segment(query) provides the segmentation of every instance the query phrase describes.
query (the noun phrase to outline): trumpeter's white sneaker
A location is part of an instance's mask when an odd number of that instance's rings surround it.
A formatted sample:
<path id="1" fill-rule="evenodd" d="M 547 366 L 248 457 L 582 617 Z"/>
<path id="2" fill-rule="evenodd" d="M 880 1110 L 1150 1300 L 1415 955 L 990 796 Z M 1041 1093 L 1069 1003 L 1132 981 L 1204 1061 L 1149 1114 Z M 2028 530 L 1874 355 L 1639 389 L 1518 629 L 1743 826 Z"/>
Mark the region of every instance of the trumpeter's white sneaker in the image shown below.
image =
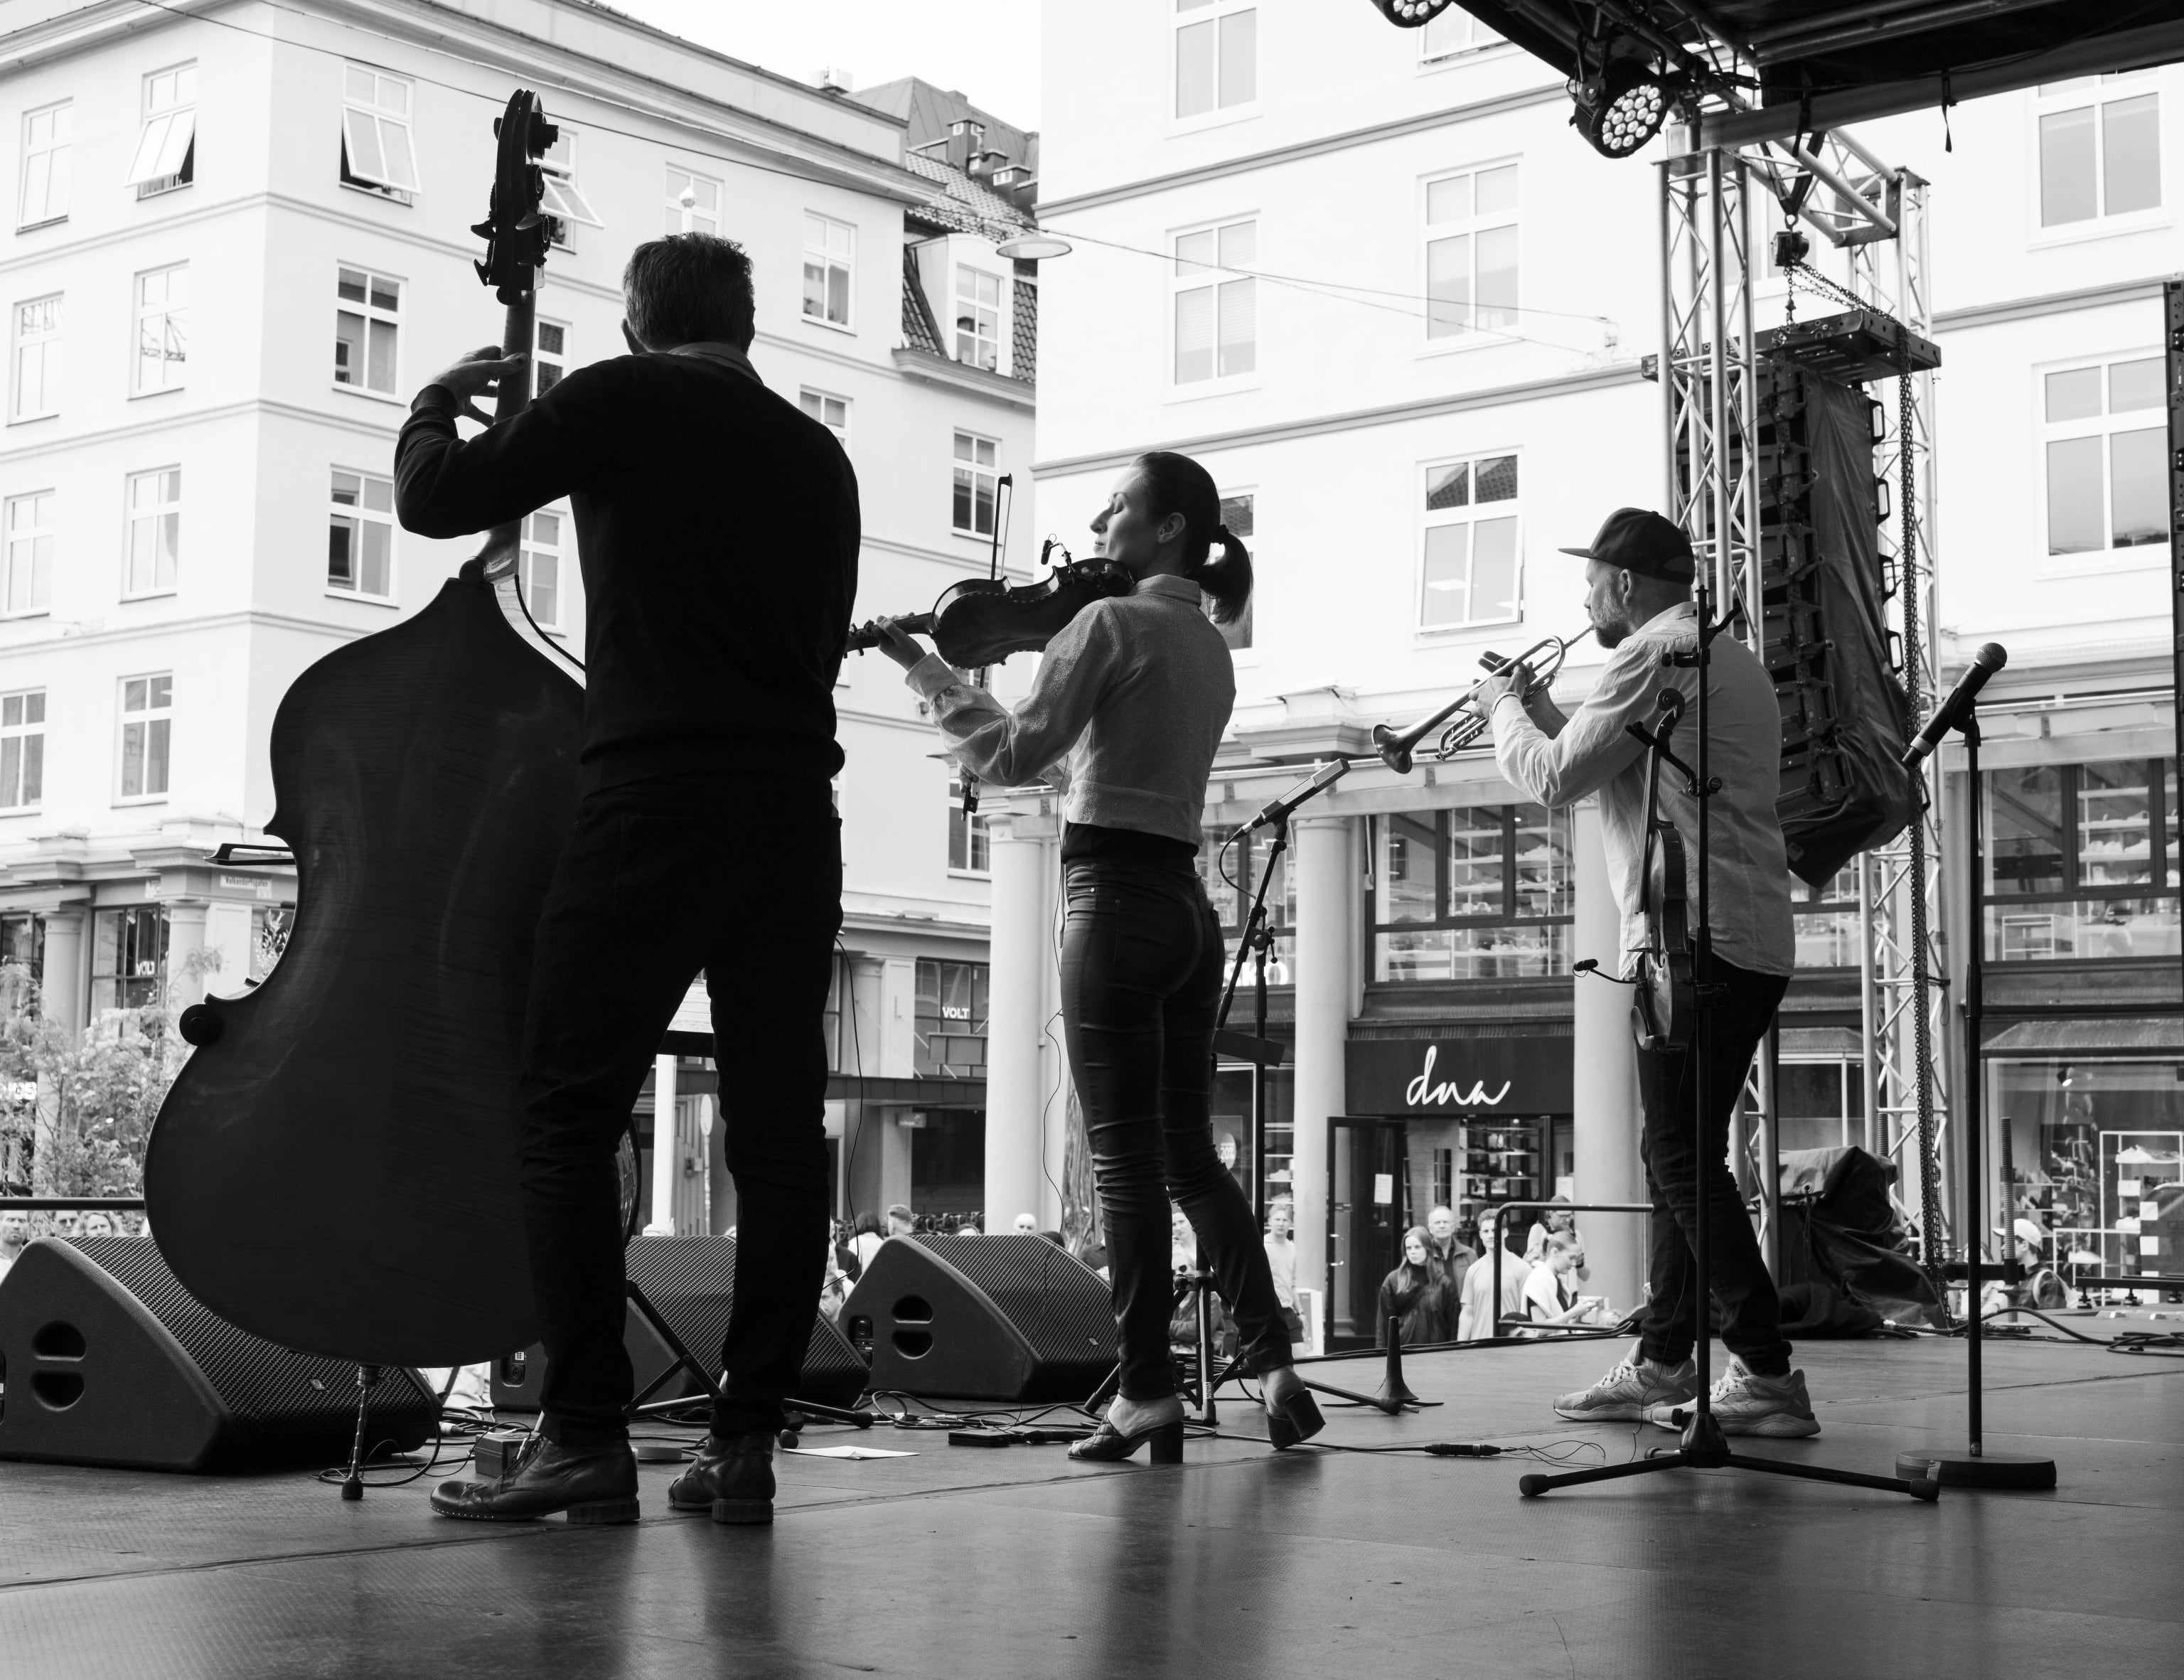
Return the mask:
<path id="1" fill-rule="evenodd" d="M 1763 1376 L 1749 1370 L 1738 1358 L 1732 1356 L 1728 1369 L 1711 1389 L 1710 1409 L 1724 1435 L 1797 1438 L 1819 1434 L 1821 1426 L 1812 1409 L 1802 1372 L 1794 1370 L 1782 1377 Z M 1661 1426 L 1680 1432 L 1690 1421 L 1689 1396 L 1684 1401 L 1652 1404 L 1645 1410 L 1646 1420 Z"/>
<path id="2" fill-rule="evenodd" d="M 1634 1354 L 1623 1359 L 1590 1388 L 1565 1394 L 1555 1402 L 1554 1409 L 1559 1416 L 1574 1420 L 1636 1421 L 1647 1416 L 1652 1407 L 1671 1407 L 1696 1399 L 1697 1390 L 1696 1361 L 1688 1359 L 1678 1366 L 1669 1367 Z"/>

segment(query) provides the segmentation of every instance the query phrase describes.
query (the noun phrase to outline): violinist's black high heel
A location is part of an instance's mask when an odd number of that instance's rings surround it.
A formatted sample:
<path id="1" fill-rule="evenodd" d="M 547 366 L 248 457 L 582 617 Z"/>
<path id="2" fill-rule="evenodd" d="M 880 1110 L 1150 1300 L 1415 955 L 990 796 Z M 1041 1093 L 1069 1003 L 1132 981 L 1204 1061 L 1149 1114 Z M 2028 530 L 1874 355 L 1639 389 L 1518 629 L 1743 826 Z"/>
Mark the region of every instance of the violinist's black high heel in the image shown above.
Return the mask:
<path id="1" fill-rule="evenodd" d="M 1300 1383 L 1294 1391 L 1277 1401 L 1269 1394 L 1267 1422 L 1269 1443 L 1279 1452 L 1319 1433 L 1324 1426 L 1324 1419 L 1312 1393 Z"/>
<path id="2" fill-rule="evenodd" d="M 1125 1434 L 1103 1416 L 1093 1435 L 1070 1446 L 1068 1458 L 1078 1462 L 1117 1462 L 1130 1458 L 1140 1443 L 1150 1443 L 1150 1462 L 1155 1465 L 1178 1465 L 1184 1462 L 1184 1420 L 1179 1416 Z"/>

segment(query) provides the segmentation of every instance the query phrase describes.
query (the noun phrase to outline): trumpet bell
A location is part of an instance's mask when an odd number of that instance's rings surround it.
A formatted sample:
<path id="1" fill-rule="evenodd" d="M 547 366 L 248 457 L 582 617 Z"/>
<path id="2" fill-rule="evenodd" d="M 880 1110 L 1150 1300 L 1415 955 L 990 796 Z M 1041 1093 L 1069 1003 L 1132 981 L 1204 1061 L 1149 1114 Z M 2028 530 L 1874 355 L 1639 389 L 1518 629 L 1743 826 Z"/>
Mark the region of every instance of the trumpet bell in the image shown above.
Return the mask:
<path id="1" fill-rule="evenodd" d="M 1390 768 L 1398 774 L 1407 774 L 1412 767 L 1412 748 L 1415 744 L 1415 738 L 1408 738 L 1384 723 L 1374 726 L 1371 737 L 1376 751 Z"/>

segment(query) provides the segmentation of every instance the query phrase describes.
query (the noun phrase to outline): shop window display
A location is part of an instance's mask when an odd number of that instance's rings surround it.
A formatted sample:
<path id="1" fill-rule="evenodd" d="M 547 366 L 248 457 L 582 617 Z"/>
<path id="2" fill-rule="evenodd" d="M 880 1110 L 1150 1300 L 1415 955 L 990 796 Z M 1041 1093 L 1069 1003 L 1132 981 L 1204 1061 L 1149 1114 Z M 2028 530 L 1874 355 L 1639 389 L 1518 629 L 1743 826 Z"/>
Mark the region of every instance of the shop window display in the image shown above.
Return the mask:
<path id="1" fill-rule="evenodd" d="M 2179 952 L 2176 773 L 2174 761 L 2156 759 L 2015 767 L 1987 773 L 1988 873 L 1986 941 L 1987 960 L 2004 963 L 2173 957 Z"/>
<path id="2" fill-rule="evenodd" d="M 916 966 L 915 1063 L 916 1074 L 924 1077 L 983 1078 L 985 1071 L 989 969 L 989 965 L 919 958 Z"/>
<path id="3" fill-rule="evenodd" d="M 1373 979 L 1381 981 L 1491 980 L 1565 974 L 1574 896 L 1568 812 L 1527 803 L 1396 814 L 1373 818 L 1369 912 L 1373 929 Z"/>
<path id="4" fill-rule="evenodd" d="M 2063 1275 L 2179 1275 L 2184 1263 L 2184 1061 L 2052 1059 L 1996 1061 L 1987 1069 L 1994 1125 L 2005 1129 L 2014 1182 L 2009 1217 L 2031 1217 L 2050 1233 L 2048 1261 Z"/>

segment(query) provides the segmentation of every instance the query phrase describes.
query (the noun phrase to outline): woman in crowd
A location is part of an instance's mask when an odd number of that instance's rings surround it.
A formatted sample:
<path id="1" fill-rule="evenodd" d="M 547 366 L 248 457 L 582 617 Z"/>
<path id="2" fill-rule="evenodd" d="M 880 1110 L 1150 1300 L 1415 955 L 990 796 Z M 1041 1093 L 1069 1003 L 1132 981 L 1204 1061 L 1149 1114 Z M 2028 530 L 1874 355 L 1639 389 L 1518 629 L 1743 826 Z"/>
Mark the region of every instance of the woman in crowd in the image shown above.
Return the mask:
<path id="1" fill-rule="evenodd" d="M 1448 1299 L 1441 1271 L 1432 1261 L 1430 1235 L 1424 1226 L 1413 1226 L 1404 1233 L 1402 1261 L 1384 1278 L 1379 1291 L 1376 1325 L 1377 1345 L 1386 1346 L 1388 1329 L 1391 1320 L 1404 1347 L 1454 1340 Z"/>
<path id="2" fill-rule="evenodd" d="M 1223 937 L 1197 870 L 1207 774 L 1234 701 L 1233 659 L 1214 622 L 1232 623 L 1244 613 L 1252 589 L 1249 553 L 1222 522 L 1218 491 L 1203 467 L 1183 455 L 1154 451 L 1134 461 L 1092 522 L 1095 555 L 1130 575 L 1130 593 L 1096 600 L 1051 639 L 1024 705 L 1013 711 L 889 624 L 887 650 L 930 704 L 951 753 L 972 774 L 1006 787 L 1045 779 L 1061 790 L 1066 911 L 1061 968 L 1065 1039 L 1094 1156 L 1121 1348 L 1121 1390 L 1095 1435 L 1071 1449 L 1077 1460 L 1119 1460 L 1150 1440 L 1159 1459 L 1180 1455 L 1184 1419 L 1168 1351 L 1167 1199 L 1182 1205 L 1240 1328 L 1248 1363 L 1262 1381 L 1270 1440 L 1287 1447 L 1322 1426 L 1317 1406 L 1292 1368 L 1288 1334 L 1247 1197 L 1217 1155 L 1209 1112 L 1212 1033 L 1223 974 Z"/>
<path id="3" fill-rule="evenodd" d="M 870 1210 L 858 1212 L 854 1221 L 850 1247 L 858 1264 L 859 1275 L 870 1264 L 872 1258 L 885 1238 L 878 1216 Z"/>

